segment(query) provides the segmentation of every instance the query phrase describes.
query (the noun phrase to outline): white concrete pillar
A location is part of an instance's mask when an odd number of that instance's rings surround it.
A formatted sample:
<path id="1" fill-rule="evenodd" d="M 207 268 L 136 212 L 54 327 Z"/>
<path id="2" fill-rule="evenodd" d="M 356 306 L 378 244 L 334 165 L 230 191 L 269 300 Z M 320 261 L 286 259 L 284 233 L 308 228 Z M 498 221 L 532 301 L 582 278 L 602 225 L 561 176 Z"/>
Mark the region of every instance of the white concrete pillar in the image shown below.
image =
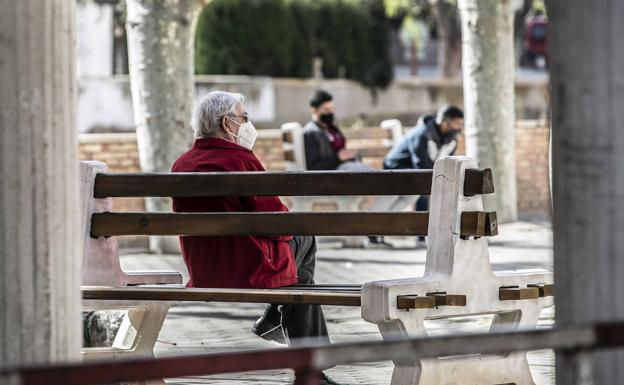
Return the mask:
<path id="1" fill-rule="evenodd" d="M 621 40 L 624 35 L 624 2 L 620 0 L 579 0 L 572 3 L 564 0 L 548 1 L 549 30 L 548 43 L 552 96 L 553 218 L 556 297 L 556 323 L 563 324 L 601 321 L 624 320 L 624 211 L 624 47 Z M 588 374 L 587 367 L 579 356 L 558 354 L 557 359 L 557 384 L 624 384 L 624 349 L 592 352 L 590 361 L 592 369 Z"/>
<path id="2" fill-rule="evenodd" d="M 74 122 L 75 88 L 75 0 L 0 0 L 0 366 L 79 359 L 82 337 L 80 315 L 80 244 L 77 145 L 77 135 Z"/>

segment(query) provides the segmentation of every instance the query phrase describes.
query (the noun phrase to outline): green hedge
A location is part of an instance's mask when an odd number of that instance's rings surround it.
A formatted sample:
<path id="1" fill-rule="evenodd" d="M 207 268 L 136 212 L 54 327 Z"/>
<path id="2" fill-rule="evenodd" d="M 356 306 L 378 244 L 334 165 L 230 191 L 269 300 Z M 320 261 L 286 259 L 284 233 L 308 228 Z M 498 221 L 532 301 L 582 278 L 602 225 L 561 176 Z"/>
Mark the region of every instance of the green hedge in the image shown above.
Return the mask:
<path id="1" fill-rule="evenodd" d="M 213 0 L 203 10 L 197 25 L 195 53 L 195 69 L 197 74 L 232 74 L 306 78 L 311 76 L 313 57 L 323 57 L 323 75 L 328 78 L 345 77 L 359 82 L 372 89 L 385 88 L 392 81 L 393 71 L 389 55 L 389 25 L 384 12 L 383 0 Z"/>

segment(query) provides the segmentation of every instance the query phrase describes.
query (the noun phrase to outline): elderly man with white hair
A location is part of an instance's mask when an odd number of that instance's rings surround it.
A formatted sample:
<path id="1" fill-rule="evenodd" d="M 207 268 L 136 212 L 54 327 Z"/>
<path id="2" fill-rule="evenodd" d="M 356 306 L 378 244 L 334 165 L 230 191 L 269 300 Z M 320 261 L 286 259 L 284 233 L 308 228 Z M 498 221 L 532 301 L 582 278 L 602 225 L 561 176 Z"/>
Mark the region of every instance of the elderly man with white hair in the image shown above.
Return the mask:
<path id="1" fill-rule="evenodd" d="M 314 237 L 285 235 L 269 237 L 249 236 L 180 236 L 183 257 L 190 274 L 189 287 L 260 288 L 273 288 L 297 284 L 314 284 L 314 278 L 316 245 Z M 245 110 L 243 94 L 216 91 L 208 94 L 200 100 L 195 109 L 192 122 L 196 139 L 192 148 L 177 159 L 172 168 L 172 172 L 235 172 L 266 171 L 252 150 L 257 134 Z M 313 337 L 330 342 L 322 310 L 319 305 L 267 305 L 264 314 L 253 324 L 252 331 L 260 337 L 280 343 L 285 343 L 296 338 Z M 173 209 L 177 212 L 263 212 L 288 210 L 278 197 L 241 197 L 173 198 Z M 321 384 L 336 384 L 322 373 Z"/>

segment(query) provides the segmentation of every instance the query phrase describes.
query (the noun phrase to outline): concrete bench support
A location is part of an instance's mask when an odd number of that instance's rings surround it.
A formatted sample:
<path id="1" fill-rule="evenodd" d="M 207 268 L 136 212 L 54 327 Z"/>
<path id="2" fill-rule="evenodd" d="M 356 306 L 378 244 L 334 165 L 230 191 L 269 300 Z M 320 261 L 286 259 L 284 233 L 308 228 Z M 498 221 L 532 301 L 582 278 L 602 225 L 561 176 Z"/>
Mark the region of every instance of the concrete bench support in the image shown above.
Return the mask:
<path id="1" fill-rule="evenodd" d="M 145 271 L 125 272 L 120 265 L 117 241 L 115 237 L 106 238 L 102 237 L 95 239 L 90 236 L 91 218 L 92 213 L 112 211 L 112 202 L 111 198 L 99 199 L 93 198 L 96 175 L 100 173 L 108 173 L 108 168 L 104 163 L 95 161 L 85 161 L 80 164 L 81 178 L 80 183 L 82 196 L 83 260 L 82 285 L 96 285 L 120 287 L 140 285 L 182 284 L 182 277 L 179 272 L 163 271 Z M 111 310 L 126 309 L 128 312 L 116 336 L 112 348 L 83 348 L 83 356 L 88 359 L 114 358 L 121 355 L 140 356 L 153 356 L 153 348 L 167 313 L 174 302 L 158 301 L 151 302 L 139 301 L 83 301 L 83 311 L 94 310 Z"/>
<path id="2" fill-rule="evenodd" d="M 481 314 L 495 314 L 490 330 L 526 328 L 535 328 L 542 309 L 553 304 L 552 297 L 545 296 L 518 300 L 500 300 L 499 295 L 500 289 L 506 287 L 526 288 L 530 285 L 552 285 L 552 274 L 543 270 L 529 270 L 493 273 L 489 259 L 487 240 L 483 238 L 460 239 L 459 233 L 462 211 L 483 211 L 482 195 L 464 196 L 463 192 L 465 169 L 478 167 L 476 162 L 466 157 L 450 157 L 436 161 L 434 169 L 430 208 L 429 235 L 425 273 L 423 277 L 371 282 L 364 285 L 362 291 L 362 317 L 367 321 L 377 324 L 383 337 L 426 335 L 424 320 L 456 317 Z M 395 362 L 392 385 L 441 384 L 499 384 L 504 383 L 533 384 L 525 353 L 515 353 L 507 355 L 473 356 L 420 360 L 414 353 L 414 359 L 407 362 Z M 397 296 L 422 296 L 437 292 L 466 296 L 465 306 L 440 306 L 436 308 L 397 309 Z"/>

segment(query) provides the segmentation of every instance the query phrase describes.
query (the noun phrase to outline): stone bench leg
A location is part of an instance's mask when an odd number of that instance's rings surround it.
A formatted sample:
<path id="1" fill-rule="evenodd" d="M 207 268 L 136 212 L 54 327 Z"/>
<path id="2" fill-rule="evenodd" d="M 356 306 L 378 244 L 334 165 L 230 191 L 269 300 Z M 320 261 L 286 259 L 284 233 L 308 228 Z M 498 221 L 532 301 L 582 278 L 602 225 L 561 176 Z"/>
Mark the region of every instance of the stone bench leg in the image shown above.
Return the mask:
<path id="1" fill-rule="evenodd" d="M 169 309 L 175 303 L 162 301 L 134 303 L 127 301 L 100 301 L 91 305 L 97 304 L 97 310 L 118 309 L 127 309 L 127 314 L 124 318 L 110 348 L 83 348 L 83 356 L 85 360 L 118 359 L 141 357 L 153 357 L 153 349 Z M 165 385 L 164 379 L 130 382 L 124 382 L 125 385 Z"/>
<path id="2" fill-rule="evenodd" d="M 422 370 L 421 360 L 420 360 L 415 357 L 413 360 L 397 361 L 393 361 L 394 367 L 391 382 L 392 385 L 415 385 L 419 384 Z M 377 324 L 383 339 L 395 338 L 398 336 L 407 336 L 411 335 L 408 330 L 414 331 L 415 330 L 425 330 L 423 321 L 418 327 L 414 324 L 410 326 L 408 321 L 395 320 L 391 322 L 385 322 Z"/>
<path id="3" fill-rule="evenodd" d="M 131 357 L 153 357 L 153 349 L 169 309 L 175 303 L 162 301 L 144 302 L 139 303 L 127 301 L 100 301 L 96 303 L 90 302 L 86 307 L 96 310 L 127 310 L 127 314 L 124 318 L 110 348 L 83 348 L 83 358 L 88 359 L 113 359 Z"/>
<path id="4" fill-rule="evenodd" d="M 490 385 L 501 384 L 534 385 L 525 352 L 518 352 L 501 355 L 480 355 L 449 358 L 420 359 L 416 356 L 393 362 L 394 366 L 391 383 L 393 385 L 462 385 L 471 384 Z M 426 335 L 424 323 L 422 320 L 396 320 L 391 322 L 385 322 L 377 324 L 381 334 L 384 339 L 400 336 L 409 337 Z M 495 314 L 490 329 L 491 331 L 515 329 L 521 324 L 535 325 L 534 314 L 528 314 L 525 319 L 519 310 Z"/>

